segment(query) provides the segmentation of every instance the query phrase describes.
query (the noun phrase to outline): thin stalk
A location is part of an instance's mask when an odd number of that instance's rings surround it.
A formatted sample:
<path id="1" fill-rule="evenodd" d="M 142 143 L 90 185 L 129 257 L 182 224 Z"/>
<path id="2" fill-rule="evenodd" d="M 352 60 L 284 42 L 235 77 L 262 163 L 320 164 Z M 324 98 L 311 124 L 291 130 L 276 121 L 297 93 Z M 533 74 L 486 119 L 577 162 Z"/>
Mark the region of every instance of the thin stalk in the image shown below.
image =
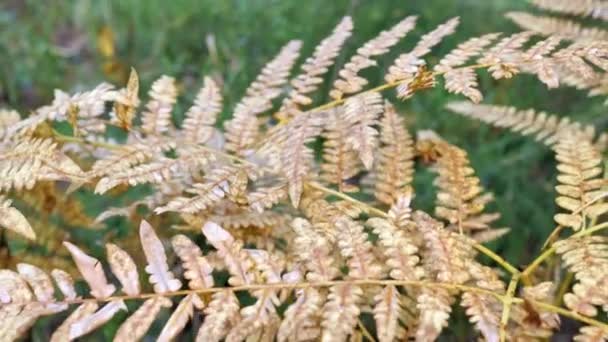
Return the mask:
<path id="1" fill-rule="evenodd" d="M 503 309 L 501 317 L 500 328 L 499 334 L 501 342 L 505 342 L 507 336 L 506 332 L 512 306 L 520 276 L 519 273 L 515 273 L 512 277 L 509 283 L 506 294 L 503 298 Z"/>

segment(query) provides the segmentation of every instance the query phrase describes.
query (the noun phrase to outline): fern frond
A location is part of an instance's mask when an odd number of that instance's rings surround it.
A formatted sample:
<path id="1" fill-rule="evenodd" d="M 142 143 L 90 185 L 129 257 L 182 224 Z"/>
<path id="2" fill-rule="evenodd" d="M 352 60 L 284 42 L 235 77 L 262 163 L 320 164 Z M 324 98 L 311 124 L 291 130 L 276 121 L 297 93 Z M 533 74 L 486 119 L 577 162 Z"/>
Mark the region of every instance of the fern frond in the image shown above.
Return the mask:
<path id="1" fill-rule="evenodd" d="M 556 115 L 543 112 L 537 112 L 532 109 L 524 110 L 519 110 L 514 107 L 477 104 L 472 104 L 468 102 L 451 102 L 445 107 L 453 112 L 470 118 L 479 120 L 488 124 L 501 128 L 505 128 L 524 135 L 530 135 L 534 136 L 536 140 L 549 146 L 553 146 L 559 141 L 561 137 L 569 132 L 573 132 L 577 137 L 581 137 L 587 140 L 596 141 L 597 148 L 603 151 L 607 147 L 605 133 L 598 136 L 594 127 L 590 125 L 586 125 L 572 121 L 568 117 L 561 118 Z"/>
<path id="2" fill-rule="evenodd" d="M 604 236 L 587 236 L 585 237 L 572 237 L 556 242 L 555 246 L 557 253 L 561 255 L 565 266 L 573 272 L 578 281 L 572 288 L 571 292 L 564 295 L 564 302 L 567 307 L 572 310 L 583 315 L 592 317 L 598 314 L 596 307 L 601 307 L 605 310 L 608 305 L 608 294 L 606 290 L 608 287 L 608 239 Z"/>
<path id="3" fill-rule="evenodd" d="M 374 127 L 378 122 L 378 118 L 383 111 L 383 100 L 381 95 L 376 92 L 370 92 L 348 98 L 345 103 L 342 119 L 350 125 L 348 130 L 349 134 L 347 142 L 351 149 L 357 152 L 366 169 L 371 169 L 374 159 L 374 151 L 378 143 L 378 131 Z"/>
<path id="4" fill-rule="evenodd" d="M 524 12 L 508 12 L 506 17 L 525 30 L 534 32 L 544 36 L 555 36 L 574 41 L 603 41 L 608 39 L 608 31 L 595 27 L 589 27 L 582 25 L 575 21 L 549 16 L 534 15 Z"/>
<path id="5" fill-rule="evenodd" d="M 435 147 L 439 154 L 435 170 L 438 174 L 435 184 L 438 188 L 436 203 L 435 214 L 449 223 L 448 229 L 457 231 L 461 234 L 465 233 L 474 238 L 480 233 L 491 230 L 490 224 L 499 218 L 499 214 L 483 213 L 485 206 L 494 199 L 491 193 L 485 193 L 479 179 L 474 175 L 475 171 L 470 165 L 466 151 L 439 139 L 434 141 Z M 502 230 L 503 234 L 507 232 Z"/>
<path id="6" fill-rule="evenodd" d="M 321 133 L 322 117 L 313 113 L 313 115 L 299 115 L 286 126 L 285 133 L 289 135 L 286 136 L 280 153 L 282 173 L 288 182 L 288 193 L 293 206 L 298 207 L 305 180 L 309 173 L 313 159 L 313 151 L 305 145 L 310 142 Z"/>
<path id="7" fill-rule="evenodd" d="M 36 235 L 34 231 L 29 223 L 25 217 L 19 210 L 12 206 L 12 201 L 0 195 L 0 227 L 13 231 L 31 240 L 36 240 Z"/>
<path id="8" fill-rule="evenodd" d="M 347 264 L 349 269 L 348 276 L 356 279 L 373 278 L 378 278 L 382 270 L 372 251 L 372 245 L 368 240 L 368 236 L 364 231 L 362 225 L 355 221 L 347 217 L 343 217 L 336 220 L 337 240 L 337 244 L 341 254 L 347 260 Z"/>
<path id="9" fill-rule="evenodd" d="M 116 120 L 121 127 L 127 130 L 131 129 L 132 121 L 136 112 L 136 110 L 140 103 L 139 94 L 139 77 L 135 69 L 132 67 L 126 87 L 118 91 L 114 103 L 114 115 Z"/>
<path id="10" fill-rule="evenodd" d="M 387 53 L 391 47 L 398 43 L 403 37 L 414 28 L 417 17 L 411 16 L 402 20 L 387 31 L 383 31 L 376 37 L 367 42 L 357 50 L 357 53 L 350 59 L 338 73 L 340 78 L 334 81 L 333 88 L 329 93 L 332 98 L 337 99 L 341 99 L 344 94 L 352 94 L 360 91 L 369 82 L 364 78 L 357 75 L 363 69 L 373 66 L 378 63 L 371 58 Z"/>
<path id="11" fill-rule="evenodd" d="M 281 88 L 287 81 L 289 73 L 298 57 L 301 45 L 300 41 L 294 40 L 285 45 L 274 59 L 267 64 L 262 70 L 254 82 L 251 83 L 242 99 L 236 106 L 232 119 L 226 122 L 225 127 L 226 149 L 237 154 L 243 154 L 257 142 L 259 131 L 258 115 L 272 108 L 272 100 L 281 94 Z"/>
<path id="12" fill-rule="evenodd" d="M 32 189 L 36 182 L 44 180 L 65 180 L 82 181 L 85 177 L 85 175 L 77 164 L 57 149 L 57 144 L 50 139 L 25 138 L 0 147 L 0 190 L 11 190 Z"/>
<path id="13" fill-rule="evenodd" d="M 608 20 L 608 6 L 604 1 L 590 0 L 531 0 L 531 3 L 541 9 L 547 10 L 560 13 L 570 14 L 578 16 L 588 16 L 604 20 Z"/>
<path id="14" fill-rule="evenodd" d="M 182 130 L 184 133 L 183 139 L 191 143 L 204 144 L 211 138 L 214 126 L 217 116 L 222 110 L 222 98 L 219 87 L 210 77 L 205 77 L 203 86 L 198 93 L 193 106 L 187 111 L 185 119 L 183 123 Z"/>
<path id="15" fill-rule="evenodd" d="M 339 273 L 339 271 L 335 264 L 335 261 L 331 253 L 331 246 L 328 240 L 323 236 L 315 231 L 312 226 L 307 220 L 301 218 L 297 218 L 292 222 L 292 226 L 296 234 L 296 256 L 305 266 L 308 271 L 305 277 L 310 281 L 326 281 L 334 279 Z"/>
<path id="16" fill-rule="evenodd" d="M 375 188 L 374 195 L 380 202 L 391 205 L 401 196 L 413 193 L 413 189 L 411 183 L 413 179 L 414 169 L 414 151 L 413 140 L 406 128 L 403 120 L 396 111 L 393 105 L 386 101 L 384 108 L 384 113 L 380 123 L 380 139 L 381 143 L 378 152 L 378 159 L 374 171 L 374 184 Z"/>
<path id="17" fill-rule="evenodd" d="M 560 184 L 555 187 L 558 194 L 556 201 L 558 206 L 564 209 L 569 213 L 559 213 L 553 217 L 558 224 L 577 230 L 585 228 L 587 219 L 594 219 L 608 211 L 608 203 L 593 203 L 594 199 L 602 193 L 601 188 L 607 182 L 601 177 L 603 173 L 601 153 L 587 140 L 578 138 L 574 135 L 564 135 L 555 147 L 557 163 L 557 168 L 560 173 L 557 178 Z"/>
<path id="18" fill-rule="evenodd" d="M 7 140 L 9 137 L 10 139 L 12 127 L 19 123 L 21 121 L 21 117 L 17 111 L 2 108 L 0 111 L 0 141 Z"/>
<path id="19" fill-rule="evenodd" d="M 412 80 L 419 69 L 427 63 L 421 58 L 429 53 L 433 47 L 440 43 L 445 37 L 455 32 L 455 30 L 459 23 L 459 18 L 455 17 L 438 26 L 433 30 L 423 35 L 415 47 L 410 52 L 400 55 L 389 68 L 385 78 L 387 82 L 392 83 L 400 81 Z M 406 97 L 401 94 L 400 97 Z"/>
<path id="20" fill-rule="evenodd" d="M 353 25 L 351 17 L 346 16 L 342 19 L 329 36 L 324 39 L 315 48 L 313 55 L 304 62 L 301 67 L 302 73 L 292 79 L 290 83 L 293 88 L 288 95 L 283 101 L 279 112 L 284 114 L 288 118 L 293 116 L 300 111 L 299 107 L 311 104 L 313 100 L 307 95 L 316 90 L 323 81 L 322 77 L 334 63 L 345 42 L 352 34 Z"/>
<path id="21" fill-rule="evenodd" d="M 512 61 L 513 57 L 517 54 L 520 48 L 525 45 L 534 34 L 531 32 L 525 31 L 523 32 L 516 33 L 501 39 L 498 43 L 484 53 L 478 60 L 479 63 L 491 65 L 488 69 L 494 79 L 511 78 L 519 72 L 517 64 Z"/>
<path id="22" fill-rule="evenodd" d="M 205 177 L 205 183 L 194 183 L 186 192 L 193 194 L 193 197 L 177 197 L 164 206 L 156 208 L 155 211 L 158 214 L 169 211 L 172 211 L 192 214 L 206 210 L 226 197 L 236 197 L 242 195 L 247 184 L 247 176 L 241 169 L 232 167 L 219 167 L 212 170 Z"/>
<path id="23" fill-rule="evenodd" d="M 323 333 L 321 339 L 322 342 L 340 341 L 345 340 L 356 325 L 358 317 L 360 312 L 359 305 L 362 299 L 363 291 L 360 287 L 352 285 L 340 285 L 331 287 L 326 304 L 323 308 L 323 317 L 322 321 Z"/>
<path id="24" fill-rule="evenodd" d="M 336 184 L 339 190 L 343 192 L 350 192 L 358 190 L 356 186 L 348 183 L 348 180 L 355 176 L 359 173 L 360 169 L 359 159 L 356 153 L 348 144 L 350 123 L 342 119 L 344 116 L 344 107 L 339 107 L 327 113 L 327 120 L 323 134 L 325 140 L 323 144 L 323 161 L 321 165 L 321 178 L 326 182 L 330 184 Z"/>
<path id="25" fill-rule="evenodd" d="M 146 104 L 146 110 L 143 114 L 142 119 L 142 128 L 143 132 L 149 135 L 160 135 L 168 132 L 171 126 L 171 116 L 173 108 L 177 98 L 178 93 L 174 78 L 169 76 L 163 75 L 153 83 L 149 95 L 150 99 Z"/>

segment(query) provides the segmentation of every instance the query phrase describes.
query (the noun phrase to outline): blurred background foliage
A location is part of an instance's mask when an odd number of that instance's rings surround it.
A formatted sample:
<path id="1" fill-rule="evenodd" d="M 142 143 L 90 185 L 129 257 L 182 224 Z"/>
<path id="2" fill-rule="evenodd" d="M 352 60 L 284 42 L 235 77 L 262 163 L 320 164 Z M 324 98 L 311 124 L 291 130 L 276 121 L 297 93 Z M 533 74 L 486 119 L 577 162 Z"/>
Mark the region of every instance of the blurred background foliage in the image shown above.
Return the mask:
<path id="1" fill-rule="evenodd" d="M 453 16 L 461 16 L 462 22 L 458 33 L 448 38 L 433 54 L 435 60 L 466 38 L 491 32 L 515 32 L 518 28 L 503 17 L 506 12 L 514 10 L 533 10 L 525 0 L 331 0 L 284 1 L 271 0 L 47 0 L 1 0 L 0 9 L 0 105 L 18 109 L 23 115 L 52 100 L 54 88 L 72 92 L 89 88 L 103 81 L 124 85 L 131 65 L 138 70 L 144 92 L 154 79 L 163 74 L 175 76 L 180 82 L 181 100 L 175 115 L 177 124 L 202 82 L 203 75 L 210 75 L 222 83 L 226 106 L 222 118 L 230 117 L 233 106 L 264 64 L 290 39 L 301 39 L 304 43 L 302 56 L 308 56 L 320 40 L 329 33 L 342 16 L 351 14 L 355 23 L 355 34 L 339 59 L 343 61 L 361 44 L 407 15 L 419 14 L 418 29 L 380 62 L 379 68 L 372 68 L 364 74 L 375 84 L 381 83 L 384 71 L 398 53 L 408 50 L 420 35 Z M 439 88 L 419 94 L 399 105 L 411 129 L 434 129 L 450 141 L 466 149 L 485 187 L 496 194 L 495 208 L 502 213 L 501 223 L 512 228 L 513 233 L 491 246 L 513 263 L 524 264 L 537 252 L 544 239 L 553 228 L 555 171 L 554 159 L 550 150 L 528 139 L 491 128 L 446 112 L 443 108 L 446 102 L 457 98 Z M 606 129 L 607 123 L 602 98 L 587 98 L 585 93 L 568 88 L 549 90 L 530 77 L 522 76 L 512 80 L 497 82 L 484 76 L 481 81 L 486 103 L 536 108 L 563 115 Z M 418 208 L 431 209 L 434 193 L 431 186 L 432 175 L 422 166 L 416 180 Z M 86 202 L 91 195 L 76 194 L 94 214 L 112 204 L 109 200 Z M 328 98 L 323 95 L 318 98 L 318 103 L 324 103 Z M 90 209 L 92 202 L 101 207 Z"/>

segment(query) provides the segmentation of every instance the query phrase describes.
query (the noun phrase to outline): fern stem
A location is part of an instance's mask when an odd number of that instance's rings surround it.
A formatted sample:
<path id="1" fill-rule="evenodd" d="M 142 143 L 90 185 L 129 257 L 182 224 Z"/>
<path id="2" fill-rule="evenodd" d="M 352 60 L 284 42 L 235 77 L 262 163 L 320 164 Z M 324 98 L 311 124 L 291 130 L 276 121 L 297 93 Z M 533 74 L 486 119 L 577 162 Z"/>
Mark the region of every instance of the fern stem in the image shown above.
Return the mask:
<path id="1" fill-rule="evenodd" d="M 559 306 L 563 303 L 563 297 L 570 287 L 571 284 L 574 279 L 574 273 L 570 272 L 568 272 L 565 279 L 562 282 L 559 288 L 557 295 L 554 300 L 554 305 Z"/>
<path id="2" fill-rule="evenodd" d="M 147 293 L 136 295 L 132 295 L 112 296 L 104 298 L 79 298 L 71 300 L 52 302 L 54 304 L 82 304 L 88 302 L 109 302 L 119 300 L 142 300 L 159 297 L 170 297 L 185 296 L 193 294 L 206 294 L 215 293 L 223 291 L 238 292 L 260 290 L 272 290 L 277 291 L 283 289 L 314 288 L 330 287 L 344 285 L 367 286 L 385 286 L 389 285 L 398 286 L 408 286 L 437 288 L 441 288 L 458 291 L 471 292 L 492 296 L 504 302 L 509 294 L 501 294 L 486 289 L 453 283 L 446 283 L 422 281 L 361 279 L 362 280 L 341 280 L 318 282 L 284 283 L 260 284 L 253 284 L 233 287 L 213 288 L 198 289 L 194 290 L 189 289 L 162 293 Z M 556 313 L 590 325 L 599 327 L 608 331 L 608 324 L 578 314 L 551 304 L 532 300 L 527 300 L 536 307 L 548 312 Z M 511 304 L 520 304 L 525 301 L 521 298 L 513 296 L 509 300 Z"/>
<path id="3" fill-rule="evenodd" d="M 354 96 L 358 96 L 363 94 L 375 92 L 379 92 L 396 87 L 400 85 L 407 80 L 402 80 L 398 81 L 385 83 L 370 89 L 357 93 L 353 94 L 348 97 L 335 100 L 318 106 L 310 109 L 303 113 L 317 112 L 333 108 L 342 104 L 349 98 Z M 473 64 L 454 69 L 452 70 L 465 69 L 478 69 L 487 68 L 496 64 L 494 63 L 486 63 L 484 64 Z M 432 77 L 440 76 L 448 71 L 435 71 L 429 74 Z"/>
<path id="4" fill-rule="evenodd" d="M 506 330 L 508 323 L 513 302 L 515 296 L 515 292 L 520 278 L 520 274 L 516 272 L 512 277 L 509 283 L 506 294 L 502 300 L 503 304 L 503 309 L 501 317 L 500 328 L 500 341 L 502 342 L 506 341 L 507 333 L 506 335 Z"/>
<path id="5" fill-rule="evenodd" d="M 556 248 L 553 246 L 545 250 L 541 255 L 540 255 L 529 265 L 523 270 L 521 274 L 522 280 L 526 285 L 531 283 L 529 278 L 533 271 L 539 266 L 556 251 Z M 590 235 L 598 231 L 608 228 L 608 222 L 607 222 L 588 228 L 577 233 L 571 236 L 574 237 L 580 237 Z"/>

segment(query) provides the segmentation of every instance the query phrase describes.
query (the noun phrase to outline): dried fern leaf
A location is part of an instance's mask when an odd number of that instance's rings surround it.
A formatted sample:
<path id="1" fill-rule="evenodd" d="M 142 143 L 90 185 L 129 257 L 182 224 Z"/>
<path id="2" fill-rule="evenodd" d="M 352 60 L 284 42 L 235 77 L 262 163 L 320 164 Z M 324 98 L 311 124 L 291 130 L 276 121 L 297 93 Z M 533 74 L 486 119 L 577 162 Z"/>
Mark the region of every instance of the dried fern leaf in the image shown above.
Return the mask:
<path id="1" fill-rule="evenodd" d="M 168 298 L 162 297 L 155 297 L 145 301 L 142 305 L 121 324 L 114 338 L 114 341 L 133 341 L 140 340 L 146 333 L 156 318 L 162 308 L 169 308 L 172 306 L 172 302 Z"/>
<path id="2" fill-rule="evenodd" d="M 436 200 L 435 214 L 449 223 L 448 229 L 469 235 L 473 237 L 483 231 L 491 230 L 491 224 L 499 218 L 499 214 L 489 213 L 484 213 L 485 206 L 494 199 L 491 193 L 485 193 L 479 179 L 474 175 L 475 171 L 471 166 L 466 151 L 439 139 L 432 141 L 439 154 L 435 168 L 438 175 L 434 183 L 438 189 Z"/>
<path id="3" fill-rule="evenodd" d="M 175 252 L 181 260 L 184 268 L 184 277 L 189 280 L 188 287 L 192 289 L 200 289 L 213 287 L 214 283 L 212 275 L 213 268 L 202 254 L 202 252 L 197 245 L 184 235 L 176 235 L 171 240 L 172 245 Z"/>
<path id="4" fill-rule="evenodd" d="M 436 340 L 443 329 L 448 325 L 448 321 L 451 311 L 451 306 L 454 300 L 450 293 L 445 289 L 435 289 L 423 288 L 417 299 L 416 307 L 419 311 L 420 315 L 415 337 L 417 342 L 429 341 Z"/>
<path id="5" fill-rule="evenodd" d="M 277 341 L 283 342 L 286 341 L 302 341 L 313 340 L 319 338 L 320 332 L 318 325 L 319 314 L 324 298 L 316 289 L 309 288 L 307 289 L 297 290 L 296 299 L 294 303 L 288 307 L 285 313 L 285 317 L 281 323 L 277 335 Z"/>
<path id="6" fill-rule="evenodd" d="M 585 228 L 587 219 L 594 219 L 608 211 L 608 204 L 600 202 L 591 204 L 594 199 L 602 194 L 601 187 L 606 183 L 601 177 L 603 172 L 601 154 L 589 141 L 579 138 L 574 135 L 564 135 L 555 146 L 556 156 L 558 163 L 557 168 L 560 173 L 557 178 L 560 184 L 555 187 L 558 194 L 556 204 L 567 211 L 567 213 L 559 213 L 553 217 L 558 224 L 577 230 Z"/>
<path id="7" fill-rule="evenodd" d="M 232 291 L 222 291 L 214 294 L 210 303 L 204 311 L 206 316 L 202 326 L 199 330 L 196 339 L 197 342 L 210 341 L 214 341 L 218 342 L 222 340 L 231 328 L 237 324 L 240 319 L 239 312 L 240 305 L 238 300 Z"/>
<path id="8" fill-rule="evenodd" d="M 561 255 L 564 265 L 574 273 L 578 282 L 574 284 L 570 293 L 565 294 L 563 298 L 565 305 L 571 310 L 580 314 L 591 317 L 595 316 L 599 313 L 595 306 L 603 307 L 604 311 L 608 305 L 608 293 L 605 292 L 608 287 L 608 239 L 604 236 L 585 236 L 583 237 L 572 237 L 556 242 L 555 246 L 557 253 Z"/>
<path id="9" fill-rule="evenodd" d="M 378 132 L 374 127 L 378 122 L 378 117 L 383 111 L 383 100 L 381 95 L 376 92 L 370 92 L 348 98 L 344 105 L 343 120 L 350 124 L 349 135 L 347 142 L 351 148 L 357 152 L 366 169 L 371 169 L 374 158 L 374 152 L 378 142 Z"/>
<path id="10" fill-rule="evenodd" d="M 180 281 L 174 277 L 167 263 L 167 258 L 161 241 L 158 237 L 149 223 L 142 219 L 139 230 L 140 241 L 148 264 L 146 267 L 146 272 L 150 275 L 149 282 L 154 285 L 154 292 L 159 293 L 170 292 L 178 290 L 182 285 Z"/>
<path id="11" fill-rule="evenodd" d="M 534 33 L 525 31 L 523 32 L 516 33 L 501 39 L 498 43 L 488 50 L 484 52 L 482 56 L 478 59 L 478 63 L 491 65 L 488 69 L 494 79 L 511 78 L 519 72 L 517 64 L 513 62 L 514 57 L 520 52 L 519 49 L 527 43 Z"/>
<path id="12" fill-rule="evenodd" d="M 390 268 L 390 277 L 394 279 L 407 280 L 419 280 L 426 274 L 419 264 L 420 258 L 417 256 L 418 250 L 417 246 L 407 237 L 404 231 L 399 229 L 388 220 L 379 218 L 371 218 L 366 223 L 371 226 L 379 238 L 379 242 L 386 258 L 385 264 Z"/>
<path id="13" fill-rule="evenodd" d="M 142 128 L 143 132 L 149 135 L 160 135 L 168 132 L 171 127 L 171 116 L 173 108 L 177 98 L 178 93 L 174 78 L 169 76 L 163 75 L 153 83 L 149 95 L 150 99 L 146 105 L 146 110 L 143 114 L 142 119 Z"/>
<path id="14" fill-rule="evenodd" d="M 358 317 L 360 312 L 359 305 L 362 299 L 363 291 L 360 287 L 352 285 L 338 285 L 330 287 L 330 291 L 327 302 L 323 308 L 323 316 L 321 324 L 323 328 L 321 339 L 322 342 L 339 341 L 343 341 L 354 329 L 357 323 Z"/>
<path id="15" fill-rule="evenodd" d="M 312 282 L 319 281 L 328 281 L 333 279 L 339 274 L 339 270 L 335 264 L 334 258 L 332 254 L 332 246 L 326 238 L 315 231 L 310 223 L 306 219 L 300 218 L 295 218 L 292 223 L 292 227 L 296 233 L 295 244 L 297 258 L 302 262 L 308 272 L 305 275 L 306 279 Z"/>
<path id="16" fill-rule="evenodd" d="M 531 3 L 541 9 L 561 13 L 570 14 L 578 16 L 587 16 L 604 20 L 608 20 L 608 6 L 605 2 L 596 0 L 531 0 Z"/>
<path id="17" fill-rule="evenodd" d="M 85 175 L 77 164 L 57 149 L 57 145 L 51 139 L 23 138 L 5 146 L 0 146 L 0 190 L 11 190 L 32 189 L 36 182 L 44 180 L 66 180 L 81 181 L 85 179 Z"/>
<path id="18" fill-rule="evenodd" d="M 257 115 L 258 115 L 272 108 L 272 100 L 281 94 L 281 87 L 286 83 L 290 71 L 299 55 L 301 45 L 301 41 L 292 41 L 283 47 L 277 56 L 263 68 L 261 72 L 253 83 L 249 86 L 243 99 L 237 104 L 231 120 L 226 122 L 225 127 L 226 149 L 231 152 L 242 155 L 256 143 L 259 138 L 259 125 Z"/>
<path id="19" fill-rule="evenodd" d="M 182 130 L 184 134 L 183 137 L 186 141 L 199 144 L 204 144 L 211 138 L 214 131 L 214 125 L 218 115 L 222 109 L 222 96 L 219 88 L 212 78 L 205 77 L 203 86 L 198 93 L 193 106 L 186 112 L 186 117 L 183 123 Z"/>
<path id="20" fill-rule="evenodd" d="M 13 110 L 2 108 L 0 110 L 0 141 L 8 140 L 11 136 L 11 131 L 13 130 L 13 126 L 17 124 L 22 120 L 19 114 L 16 110 Z"/>
<path id="21" fill-rule="evenodd" d="M 417 17 L 411 16 L 402 20 L 387 31 L 383 31 L 376 37 L 367 42 L 357 50 L 357 53 L 344 66 L 338 73 L 340 77 L 334 82 L 333 87 L 329 94 L 333 99 L 341 99 L 344 94 L 351 94 L 361 91 L 368 82 L 365 78 L 358 76 L 359 72 L 364 69 L 378 64 L 372 57 L 380 56 L 388 52 L 390 47 L 396 45 L 409 32 L 415 27 Z"/>
<path id="22" fill-rule="evenodd" d="M 380 202 L 391 205 L 401 196 L 412 193 L 413 191 L 411 184 L 414 172 L 414 156 L 413 139 L 407 130 L 404 125 L 404 121 L 389 102 L 386 102 L 384 108 L 384 114 L 380 122 L 381 133 L 380 138 L 381 143 L 378 152 L 378 161 L 376 164 L 374 172 L 375 180 L 374 184 L 375 188 L 374 195 Z"/>
<path id="23" fill-rule="evenodd" d="M 549 16 L 534 15 L 524 12 L 510 12 L 505 15 L 517 25 L 526 30 L 531 31 L 546 36 L 555 36 L 574 41 L 605 41 L 608 37 L 608 31 L 595 27 L 588 27 L 571 20 Z"/>
<path id="24" fill-rule="evenodd" d="M 69 340 L 73 340 L 77 338 L 85 335 L 93 331 L 107 323 L 119 310 L 127 310 L 126 306 L 122 300 L 115 300 L 109 302 L 100 309 L 81 318 L 71 324 L 69 330 Z"/>
<path id="25" fill-rule="evenodd" d="M 368 236 L 364 231 L 362 225 L 355 221 L 347 217 L 342 217 L 336 221 L 336 226 L 338 239 L 337 243 L 341 254 L 347 260 L 347 264 L 349 268 L 348 276 L 355 279 L 374 278 L 378 278 L 382 272 L 382 268 L 377 261 L 372 251 L 372 245 L 368 240 Z"/>
<path id="26" fill-rule="evenodd" d="M 114 103 L 114 113 L 119 125 L 124 129 L 128 130 L 131 128 L 132 122 L 136 112 L 136 110 L 140 103 L 139 94 L 139 78 L 138 74 L 134 68 L 131 68 L 131 70 L 127 84 L 125 88 L 118 91 Z"/>
<path id="27" fill-rule="evenodd" d="M 475 57 L 480 53 L 497 38 L 500 34 L 493 33 L 478 37 L 472 38 L 460 44 L 440 61 L 433 69 L 437 72 L 442 72 L 445 80 L 445 87 L 448 92 L 458 94 L 462 94 L 467 97 L 472 101 L 478 104 L 482 99 L 482 94 L 477 88 L 477 76 L 475 70 L 468 68 L 453 69 L 464 64 L 471 58 Z"/>
<path id="28" fill-rule="evenodd" d="M 608 340 L 608 331 L 600 327 L 588 326 L 584 326 L 579 329 L 579 334 L 574 337 L 572 341 L 581 342 L 599 342 L 603 341 Z"/>
<path id="29" fill-rule="evenodd" d="M 283 113 L 288 117 L 292 117 L 300 111 L 299 107 L 311 104 L 313 100 L 308 95 L 316 90 L 323 81 L 322 77 L 334 63 L 345 42 L 352 34 L 353 25 L 351 17 L 346 16 L 342 19 L 329 36 L 320 42 L 315 48 L 313 55 L 304 62 L 301 67 L 302 72 L 289 82 L 293 88 L 283 101 L 279 112 Z"/>
<path id="30" fill-rule="evenodd" d="M 459 18 L 455 17 L 438 26 L 433 30 L 423 35 L 415 47 L 409 52 L 401 55 L 395 60 L 385 76 L 385 80 L 390 83 L 411 80 L 417 72 L 421 66 L 423 66 L 427 63 L 421 58 L 430 52 L 432 48 L 438 44 L 447 36 L 455 32 L 455 30 L 459 23 Z"/>
<path id="31" fill-rule="evenodd" d="M 17 209 L 12 206 L 12 201 L 0 195 L 0 226 L 17 233 L 28 239 L 32 240 L 36 240 L 36 235 L 34 231 L 29 223 L 23 214 Z"/>
<path id="32" fill-rule="evenodd" d="M 227 167 L 219 167 L 212 170 L 205 177 L 206 182 L 202 183 L 195 183 L 186 191 L 194 195 L 193 197 L 177 197 L 164 206 L 156 208 L 155 211 L 158 214 L 169 211 L 172 211 L 191 214 L 207 210 L 214 205 L 221 201 L 224 197 L 237 196 L 243 193 L 247 183 L 247 178 L 240 168 Z M 244 183 L 242 180 L 244 176 Z"/>
<path id="33" fill-rule="evenodd" d="M 386 342 L 393 341 L 396 339 L 403 338 L 405 332 L 399 323 L 399 319 L 402 315 L 401 310 L 400 294 L 395 286 L 386 286 L 374 299 L 376 303 L 373 310 L 375 319 L 378 338 L 379 342 Z"/>
<path id="34" fill-rule="evenodd" d="M 413 216 L 415 222 L 418 229 L 422 235 L 426 249 L 425 262 L 429 263 L 426 268 L 431 271 L 434 278 L 441 282 L 456 283 L 461 284 L 466 282 L 472 278 L 469 272 L 469 262 L 474 259 L 475 251 L 472 247 L 472 241 L 464 235 L 460 235 L 451 231 L 443 229 L 443 225 L 423 212 L 417 211 Z"/>
<path id="35" fill-rule="evenodd" d="M 86 254 L 76 246 L 68 242 L 63 242 L 64 246 L 68 249 L 77 266 L 80 273 L 91 289 L 90 294 L 96 298 L 102 299 L 111 296 L 116 291 L 116 287 L 108 282 L 102 266 L 98 259 L 92 257 Z"/>
<path id="36" fill-rule="evenodd" d="M 225 230 L 214 222 L 209 221 L 202 227 L 202 232 L 210 244 L 218 250 L 219 257 L 222 258 L 231 276 L 228 281 L 230 285 L 235 286 L 249 284 L 253 281 L 251 270 L 253 266 L 253 262 L 246 252 L 242 248 L 242 243 L 236 240 Z"/>
<path id="37" fill-rule="evenodd" d="M 110 243 L 106 245 L 106 252 L 109 264 L 113 273 L 119 281 L 122 286 L 122 291 L 128 295 L 134 296 L 140 293 L 139 274 L 135 263 L 129 254 L 116 245 Z"/>
<path id="38" fill-rule="evenodd" d="M 468 102 L 451 102 L 446 107 L 450 110 L 458 114 L 484 122 L 497 127 L 505 128 L 524 135 L 530 135 L 534 136 L 536 140 L 550 146 L 556 144 L 564 134 L 571 132 L 575 135 L 585 139 L 597 141 L 598 148 L 602 151 L 606 148 L 604 134 L 598 136 L 594 127 L 590 125 L 584 125 L 580 123 L 571 121 L 568 117 L 560 118 L 556 115 L 543 112 L 537 112 L 531 109 L 525 110 L 520 110 L 513 107 L 472 104 Z"/>
<path id="39" fill-rule="evenodd" d="M 248 192 L 247 197 L 247 202 L 250 208 L 255 212 L 260 213 L 278 203 L 282 200 L 287 197 L 286 184 L 280 183 L 281 184 L 257 188 L 253 191 Z"/>
<path id="40" fill-rule="evenodd" d="M 310 143 L 314 138 L 320 134 L 322 122 L 323 118 L 319 115 L 299 115 L 287 125 L 290 134 L 285 138 L 280 154 L 282 172 L 288 182 L 288 193 L 293 206 L 298 207 L 305 179 L 309 175 L 309 171 L 313 160 L 313 152 L 306 144 Z"/>
<path id="41" fill-rule="evenodd" d="M 336 184 L 341 192 L 350 192 L 357 191 L 357 187 L 348 183 L 348 180 L 357 175 L 360 171 L 358 155 L 348 144 L 350 123 L 342 119 L 344 107 L 339 107 L 328 113 L 327 121 L 323 134 L 325 140 L 323 144 L 323 162 L 321 165 L 321 178 L 330 184 Z"/>
<path id="42" fill-rule="evenodd" d="M 161 331 L 157 341 L 169 342 L 174 340 L 174 339 L 185 327 L 194 313 L 194 308 L 200 309 L 204 306 L 197 294 L 190 294 L 182 299 Z"/>

